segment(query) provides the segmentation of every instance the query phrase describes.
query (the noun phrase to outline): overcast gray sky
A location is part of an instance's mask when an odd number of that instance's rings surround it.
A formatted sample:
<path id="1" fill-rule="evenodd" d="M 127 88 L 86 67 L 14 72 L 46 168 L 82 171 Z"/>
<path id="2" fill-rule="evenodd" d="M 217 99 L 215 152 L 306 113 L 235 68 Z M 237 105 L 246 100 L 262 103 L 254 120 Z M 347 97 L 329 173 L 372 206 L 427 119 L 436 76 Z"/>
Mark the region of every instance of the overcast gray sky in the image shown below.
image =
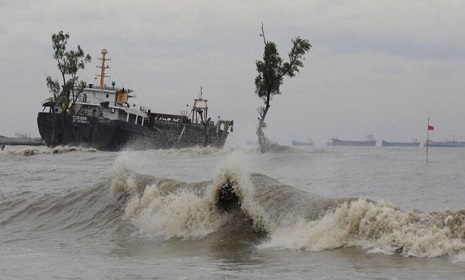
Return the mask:
<path id="1" fill-rule="evenodd" d="M 333 137 L 364 140 L 367 134 L 373 134 L 377 140 L 408 141 L 415 137 L 424 142 L 428 115 L 435 128 L 430 137 L 435 140 L 456 139 L 465 140 L 465 1 L 458 0 L 418 1 L 333 1 L 329 0 L 283 1 L 272 0 L 246 1 L 189 1 L 185 0 L 151 1 L 86 0 L 74 1 L 31 0 L 19 1 L 0 0 L 0 77 L 2 97 L 0 104 L 0 135 L 12 136 L 17 132 L 39 136 L 35 116 L 42 110 L 41 102 L 50 95 L 45 84 L 46 75 L 59 76 L 52 56 L 51 35 L 61 30 L 70 34 L 69 48 L 75 49 L 78 44 L 94 59 L 79 76 L 86 82 L 93 83 L 101 48 L 108 48 L 111 59 L 111 80 L 124 87 L 134 89 L 138 96 L 133 102 L 151 107 L 152 111 L 178 113 L 197 96 L 202 85 L 204 97 L 209 100 L 210 115 L 235 120 L 234 132 L 228 141 L 243 142 L 256 139 L 254 132 L 257 125 L 257 108 L 262 103 L 254 93 L 255 61 L 263 56 L 263 41 L 259 36 L 263 22 L 267 39 L 276 42 L 280 53 L 285 59 L 291 45 L 291 39 L 300 36 L 309 40 L 313 47 L 305 57 L 304 68 L 292 79 L 285 79 L 281 94 L 273 99 L 268 117 L 266 135 L 284 144 L 290 144 L 290 140 L 312 138 L 316 144 L 323 145 Z"/>

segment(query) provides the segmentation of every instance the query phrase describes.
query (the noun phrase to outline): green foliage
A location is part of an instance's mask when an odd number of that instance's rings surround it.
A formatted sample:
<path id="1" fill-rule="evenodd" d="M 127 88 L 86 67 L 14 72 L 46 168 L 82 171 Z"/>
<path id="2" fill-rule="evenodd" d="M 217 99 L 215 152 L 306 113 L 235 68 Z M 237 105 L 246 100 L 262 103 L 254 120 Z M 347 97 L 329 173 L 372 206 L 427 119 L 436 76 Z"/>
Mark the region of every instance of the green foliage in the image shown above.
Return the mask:
<path id="1" fill-rule="evenodd" d="M 58 79 L 54 79 L 50 76 L 47 76 L 46 83 L 49 90 L 53 96 L 53 100 L 61 105 L 65 112 L 69 110 L 69 105 L 74 103 L 84 89 L 86 85 L 85 83 L 79 80 L 78 71 L 85 68 L 85 64 L 91 61 L 91 57 L 89 54 L 85 54 L 81 47 L 78 45 L 76 50 L 67 50 L 67 45 L 69 37 L 70 37 L 68 33 L 64 34 L 62 30 L 57 33 L 52 35 L 52 47 L 54 52 L 53 57 L 56 60 L 58 69 L 61 75 L 61 84 Z"/>
<path id="2" fill-rule="evenodd" d="M 282 65 L 282 60 L 277 50 L 276 44 L 273 42 L 265 42 L 265 48 L 263 57 L 263 61 L 257 61 L 256 64 L 258 74 L 255 80 L 256 88 L 256 92 L 259 97 L 265 100 L 269 94 L 269 93 L 280 94 L 279 89 L 282 83 L 283 77 L 280 72 Z"/>
<path id="3" fill-rule="evenodd" d="M 303 67 L 304 54 L 311 48 L 311 46 L 308 40 L 298 37 L 292 40 L 293 47 L 289 53 L 289 61 L 284 63 L 277 50 L 277 45 L 273 42 L 264 40 L 265 46 L 264 53 L 262 61 L 256 61 L 256 65 L 258 74 L 255 80 L 256 89 L 255 92 L 259 97 L 266 100 L 276 94 L 281 94 L 280 87 L 282 85 L 284 76 L 293 77 L 299 72 L 299 68 Z M 261 37 L 264 37 L 263 32 Z"/>
<path id="4" fill-rule="evenodd" d="M 256 88 L 255 92 L 264 102 L 263 106 L 259 107 L 257 110 L 259 114 L 259 123 L 256 134 L 257 134 L 261 151 L 264 152 L 269 148 L 269 141 L 265 136 L 263 131 L 266 126 L 265 119 L 270 107 L 270 102 L 275 94 L 281 94 L 280 89 L 283 82 L 283 78 L 287 76 L 292 79 L 299 71 L 299 68 L 303 67 L 304 55 L 310 50 L 311 46 L 308 40 L 297 37 L 291 40 L 293 46 L 288 54 L 289 60 L 285 63 L 278 53 L 276 43 L 265 40 L 265 35 L 263 25 L 262 26 L 262 33 L 259 35 L 263 38 L 265 46 L 263 56 L 263 60 L 256 60 L 256 67 L 258 74 L 255 79 Z"/>

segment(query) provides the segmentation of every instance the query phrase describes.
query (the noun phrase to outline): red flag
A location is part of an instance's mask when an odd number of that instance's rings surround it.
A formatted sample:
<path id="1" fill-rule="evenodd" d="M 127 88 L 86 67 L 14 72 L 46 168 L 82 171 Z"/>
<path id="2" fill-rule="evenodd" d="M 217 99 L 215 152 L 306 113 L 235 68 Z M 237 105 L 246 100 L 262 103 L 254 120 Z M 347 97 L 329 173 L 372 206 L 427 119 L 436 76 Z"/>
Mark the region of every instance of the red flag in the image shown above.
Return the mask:
<path id="1" fill-rule="evenodd" d="M 428 125 L 428 130 L 430 130 L 434 131 L 434 126 L 430 125 Z"/>

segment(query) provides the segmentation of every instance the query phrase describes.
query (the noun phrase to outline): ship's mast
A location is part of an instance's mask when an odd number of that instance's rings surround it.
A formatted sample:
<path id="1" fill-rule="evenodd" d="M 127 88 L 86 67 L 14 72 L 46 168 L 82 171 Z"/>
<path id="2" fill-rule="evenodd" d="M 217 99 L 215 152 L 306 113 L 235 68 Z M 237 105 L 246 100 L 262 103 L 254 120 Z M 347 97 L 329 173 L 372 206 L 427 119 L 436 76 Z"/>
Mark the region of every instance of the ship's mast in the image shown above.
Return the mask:
<path id="1" fill-rule="evenodd" d="M 100 75 L 95 75 L 98 77 L 100 77 L 100 89 L 103 89 L 104 87 L 104 78 L 106 77 L 110 77 L 105 75 L 105 69 L 109 69 L 110 68 L 109 66 L 105 66 L 105 62 L 110 60 L 112 59 L 106 58 L 107 51 L 108 53 L 107 49 L 102 49 L 101 53 L 103 57 L 98 59 L 102 61 L 102 62 L 101 66 L 98 66 L 96 67 L 101 69 L 101 71 Z"/>
<path id="2" fill-rule="evenodd" d="M 201 121 L 207 122 L 208 112 L 208 107 L 207 103 L 208 101 L 202 97 L 203 93 L 202 92 L 202 88 L 201 86 L 200 92 L 200 96 L 196 99 L 194 99 L 194 103 L 192 111 L 192 115 L 194 123 L 199 123 L 198 116 L 199 115 L 200 115 Z"/>

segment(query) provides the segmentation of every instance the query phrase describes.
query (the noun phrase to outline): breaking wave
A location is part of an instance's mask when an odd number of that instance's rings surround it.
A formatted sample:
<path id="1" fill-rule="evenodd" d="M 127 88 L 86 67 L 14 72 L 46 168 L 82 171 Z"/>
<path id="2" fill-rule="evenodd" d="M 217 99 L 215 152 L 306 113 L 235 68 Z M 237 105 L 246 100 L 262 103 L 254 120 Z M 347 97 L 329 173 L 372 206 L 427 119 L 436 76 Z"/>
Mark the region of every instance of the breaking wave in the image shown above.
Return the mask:
<path id="1" fill-rule="evenodd" d="M 237 151 L 245 151 L 254 153 L 258 153 L 258 149 L 253 147 L 233 146 L 225 147 L 221 149 L 216 148 L 208 146 L 208 147 L 195 146 L 195 147 L 176 149 L 178 148 L 168 149 L 162 149 L 157 151 L 162 154 L 179 156 L 192 155 L 228 155 Z"/>
<path id="2" fill-rule="evenodd" d="M 260 151 L 258 147 L 245 146 L 241 145 L 237 146 L 229 146 L 221 149 L 210 147 L 204 147 L 198 146 L 187 148 L 175 149 L 177 148 L 169 149 L 163 149 L 157 151 L 162 154 L 179 156 L 192 155 L 228 155 L 239 151 L 243 152 L 260 154 Z M 268 152 L 273 153 L 284 153 L 295 152 L 297 153 L 302 151 L 301 149 L 297 149 L 293 147 L 272 143 L 269 148 Z"/>
<path id="3" fill-rule="evenodd" d="M 2 151 L 0 153 L 1 156 L 33 156 L 43 154 L 60 154 L 74 152 L 96 152 L 97 150 L 92 148 L 88 148 L 68 146 L 56 146 L 58 147 L 50 148 L 19 148 L 11 150 L 10 149 Z"/>
<path id="4" fill-rule="evenodd" d="M 455 212 L 447 211 L 437 212 L 403 211 L 394 205 L 384 202 L 377 202 L 355 198 L 330 198 L 318 196 L 281 183 L 273 178 L 260 174 L 248 173 L 246 168 L 232 157 L 217 173 L 213 180 L 192 183 L 169 179 L 161 179 L 133 172 L 123 164 L 116 164 L 116 175 L 111 186 L 113 194 L 125 196 L 124 220 L 133 225 L 135 236 L 164 241 L 174 238 L 193 240 L 204 238 L 214 233 L 221 231 L 230 224 L 236 224 L 239 219 L 260 237 L 259 248 L 280 248 L 315 251 L 349 247 L 360 247 L 371 253 L 396 254 L 419 257 L 430 257 L 449 256 L 455 261 L 463 261 L 465 253 L 465 209 Z"/>

